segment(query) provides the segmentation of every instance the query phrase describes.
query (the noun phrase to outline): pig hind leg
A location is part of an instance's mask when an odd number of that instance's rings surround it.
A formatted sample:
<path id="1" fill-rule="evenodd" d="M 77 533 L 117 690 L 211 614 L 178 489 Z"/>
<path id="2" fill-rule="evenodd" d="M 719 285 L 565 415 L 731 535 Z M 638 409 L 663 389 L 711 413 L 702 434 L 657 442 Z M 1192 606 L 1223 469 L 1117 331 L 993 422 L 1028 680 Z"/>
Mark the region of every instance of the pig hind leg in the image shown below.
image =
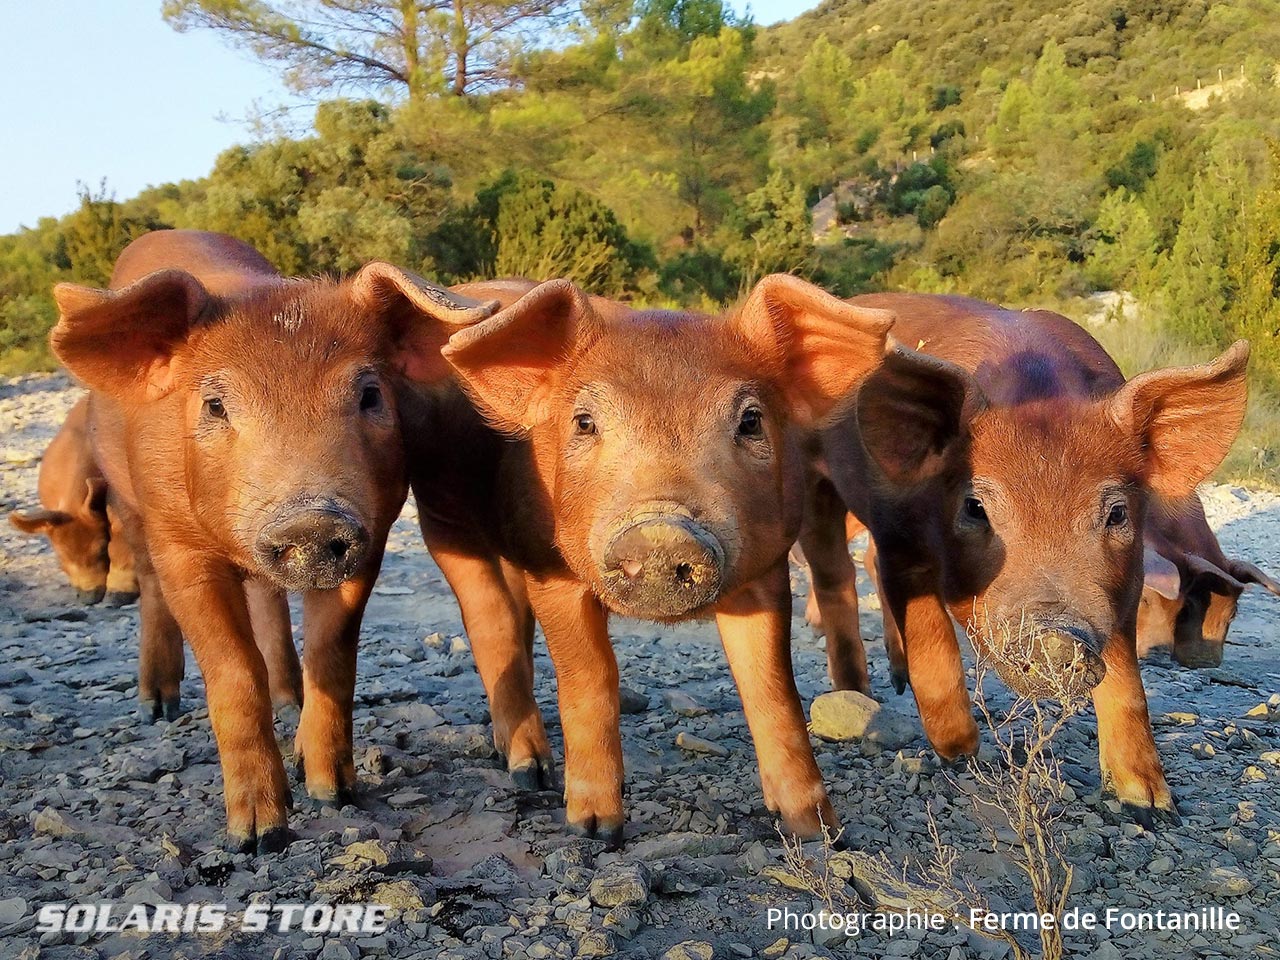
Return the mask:
<path id="1" fill-rule="evenodd" d="M 816 604 L 826 639 L 829 675 L 835 690 L 854 690 L 870 695 L 870 684 L 865 650 L 860 632 L 855 568 L 849 554 L 845 520 L 847 509 L 829 481 L 821 478 L 810 486 L 800 544 L 810 568 L 810 603 Z"/>
<path id="2" fill-rule="evenodd" d="M 533 693 L 534 680 L 532 650 L 534 620 L 521 575 L 497 558 L 451 541 L 441 531 L 426 530 L 427 547 L 456 595 L 477 668 L 489 701 L 495 747 L 505 758 L 512 778 L 520 789 L 535 790 L 552 786 L 554 764 L 543 721 Z"/>

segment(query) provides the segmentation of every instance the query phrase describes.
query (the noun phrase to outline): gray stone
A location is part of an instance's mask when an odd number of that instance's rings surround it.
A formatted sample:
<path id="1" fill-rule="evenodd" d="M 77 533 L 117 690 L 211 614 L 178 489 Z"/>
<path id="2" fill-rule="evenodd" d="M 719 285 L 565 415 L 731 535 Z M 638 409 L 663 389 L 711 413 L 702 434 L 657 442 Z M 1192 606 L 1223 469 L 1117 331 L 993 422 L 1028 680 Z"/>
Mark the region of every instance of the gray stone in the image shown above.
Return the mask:
<path id="1" fill-rule="evenodd" d="M 624 715 L 633 715 L 647 713 L 650 703 L 647 695 L 625 686 L 620 686 L 619 690 L 620 702 L 620 712 Z"/>
<path id="2" fill-rule="evenodd" d="M 678 747 L 692 753 L 702 754 L 720 757 L 730 757 L 730 750 L 714 742 L 685 731 L 679 731 L 676 736 L 675 742 Z"/>
<path id="3" fill-rule="evenodd" d="M 20 897 L 14 897 L 0 900 L 0 926 L 6 926 L 16 923 L 26 916 L 28 905 L 26 900 Z"/>
<path id="4" fill-rule="evenodd" d="M 685 692 L 678 690 L 664 692 L 663 700 L 672 711 L 683 717 L 691 718 L 709 714 L 710 710 Z"/>
<path id="5" fill-rule="evenodd" d="M 715 953 L 714 946 L 710 942 L 689 940 L 676 944 L 663 953 L 661 960 L 713 960 Z"/>
<path id="6" fill-rule="evenodd" d="M 617 951 L 616 940 L 614 934 L 607 930 L 596 929 L 587 932 L 580 938 L 576 955 L 578 957 L 609 957 L 615 955 Z"/>
<path id="7" fill-rule="evenodd" d="M 918 731 L 913 721 L 904 715 L 883 706 L 873 699 L 856 691 L 833 691 L 819 696 L 812 702 L 810 729 L 813 734 L 821 739 L 836 741 L 864 740 L 889 750 L 902 750 L 917 737 Z"/>
<path id="8" fill-rule="evenodd" d="M 591 882 L 589 892 L 590 900 L 598 906 L 607 907 L 615 907 L 622 904 L 644 904 L 649 898 L 651 886 L 651 879 L 649 871 L 643 864 L 633 863 L 614 866 L 600 871 Z"/>

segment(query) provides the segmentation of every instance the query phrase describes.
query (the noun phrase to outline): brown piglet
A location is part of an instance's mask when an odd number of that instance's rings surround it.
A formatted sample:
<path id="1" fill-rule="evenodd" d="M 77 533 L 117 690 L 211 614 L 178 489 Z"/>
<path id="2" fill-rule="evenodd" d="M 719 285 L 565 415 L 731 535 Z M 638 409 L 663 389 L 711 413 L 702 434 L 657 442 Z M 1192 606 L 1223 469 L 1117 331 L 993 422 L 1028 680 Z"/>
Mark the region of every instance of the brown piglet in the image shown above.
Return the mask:
<path id="1" fill-rule="evenodd" d="M 480 284 L 463 289 L 471 295 L 500 297 L 510 304 L 491 319 L 454 334 L 444 352 L 480 413 L 459 395 L 419 433 L 406 425 L 410 472 L 428 543 L 458 596 L 492 709 L 496 737 L 513 771 L 533 784 L 550 773 L 550 751 L 532 691 L 532 615 L 541 623 L 556 670 L 565 750 L 565 815 L 571 830 L 619 843 L 624 823 L 618 668 L 607 629 L 611 614 L 662 622 L 714 616 L 757 750 L 765 801 L 798 834 L 813 835 L 836 821 L 814 759 L 792 673 L 787 555 L 801 521 L 803 464 L 797 429 L 828 417 L 879 361 L 891 317 L 886 312 L 848 305 L 791 276 L 762 279 L 741 307 L 721 317 L 639 310 L 585 295 L 570 282 Z"/>
<path id="2" fill-rule="evenodd" d="M 108 507 L 107 484 L 93 457 L 89 433 L 89 401 L 86 396 L 77 401 L 42 456 L 37 488 L 41 509 L 12 511 L 9 518 L 12 525 L 23 533 L 47 536 L 60 566 L 82 602 L 92 604 L 105 599 L 111 605 L 127 604 L 137 597 L 137 583 L 133 568 L 133 557 L 117 518 Z"/>
<path id="3" fill-rule="evenodd" d="M 870 529 L 885 616 L 901 633 L 903 661 L 892 665 L 911 685 L 926 733 L 941 757 L 974 753 L 978 740 L 952 617 L 966 626 L 975 644 L 992 654 L 1001 677 L 1018 693 L 1092 692 L 1098 718 L 1101 769 L 1119 796 L 1142 822 L 1151 823 L 1153 808 L 1175 811 L 1152 735 L 1136 654 L 1136 624 L 1143 583 L 1143 544 L 1153 498 L 1184 499 L 1221 463 L 1239 428 L 1245 410 L 1247 343 L 1238 343 L 1210 365 L 1152 371 L 1125 382 L 1100 346 L 1083 329 L 1053 312 L 1016 312 L 961 297 L 877 293 L 853 299 L 856 305 L 893 311 L 899 321 L 883 366 L 865 383 L 851 412 L 822 433 L 820 467 L 802 546 L 813 572 L 820 606 L 841 581 L 852 590 L 852 569 L 846 546 L 846 509 Z M 862 653 L 855 623 L 849 625 L 847 606 L 822 610 L 822 625 L 838 657 Z"/>
<path id="4" fill-rule="evenodd" d="M 255 250 L 223 234 L 162 230 L 135 240 L 118 259 L 109 291 L 63 284 L 54 289 L 61 315 L 50 339 L 57 357 L 91 389 L 95 452 L 114 502 L 140 534 L 133 544 L 140 587 L 143 636 L 139 692 L 145 708 L 176 707 L 185 636 L 202 671 L 223 773 L 229 841 L 237 849 L 269 851 L 286 844 L 290 792 L 273 732 L 268 666 L 260 649 L 293 658 L 286 591 L 302 593 L 306 638 L 301 683 L 304 694 L 295 747 L 310 796 L 331 801 L 353 790 L 352 710 L 359 624 L 381 561 L 387 533 L 407 494 L 393 383 L 401 378 L 429 383 L 448 375 L 438 351 L 454 325 L 477 321 L 496 308 L 459 298 L 386 264 L 372 262 L 346 281 L 283 279 Z"/>

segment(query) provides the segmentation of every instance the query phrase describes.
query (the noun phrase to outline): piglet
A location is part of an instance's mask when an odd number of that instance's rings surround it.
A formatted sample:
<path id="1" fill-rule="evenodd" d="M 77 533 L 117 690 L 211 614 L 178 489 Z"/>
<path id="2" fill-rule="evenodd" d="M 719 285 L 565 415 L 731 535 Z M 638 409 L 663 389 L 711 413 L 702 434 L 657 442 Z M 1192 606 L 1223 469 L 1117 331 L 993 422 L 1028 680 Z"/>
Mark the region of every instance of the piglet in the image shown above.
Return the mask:
<path id="1" fill-rule="evenodd" d="M 135 543 L 143 633 L 139 691 L 145 707 L 174 711 L 186 637 L 202 670 L 223 772 L 229 841 L 236 849 L 270 851 L 286 844 L 290 792 L 273 733 L 268 667 L 255 641 L 287 658 L 292 652 L 285 592 L 302 592 L 306 638 L 302 676 L 303 702 L 295 746 L 310 797 L 333 801 L 353 789 L 352 708 L 359 627 L 392 524 L 407 494 L 393 384 L 400 379 L 432 383 L 449 373 L 438 353 L 452 327 L 476 321 L 495 309 L 448 293 L 384 263 L 370 263 L 347 281 L 283 280 L 255 250 L 225 235 L 192 231 L 162 231 L 139 238 L 119 257 L 109 291 L 63 284 L 54 289 L 61 315 L 50 339 L 58 358 L 90 388 L 95 452 L 115 505 L 139 533 Z"/>

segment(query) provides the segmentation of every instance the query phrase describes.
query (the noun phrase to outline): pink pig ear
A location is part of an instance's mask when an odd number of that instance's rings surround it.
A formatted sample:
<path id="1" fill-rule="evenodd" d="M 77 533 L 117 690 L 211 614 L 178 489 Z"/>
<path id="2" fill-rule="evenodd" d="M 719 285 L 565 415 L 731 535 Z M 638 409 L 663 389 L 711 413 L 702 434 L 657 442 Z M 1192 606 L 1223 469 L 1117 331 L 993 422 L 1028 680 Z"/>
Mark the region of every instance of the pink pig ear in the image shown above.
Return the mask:
<path id="1" fill-rule="evenodd" d="M 587 296 L 569 280 L 554 280 L 542 283 L 487 320 L 454 333 L 442 353 L 460 377 L 465 387 L 495 427 L 511 432 L 523 432 L 542 422 L 550 414 L 549 401 L 560 369 L 575 349 L 587 345 L 597 334 L 600 326 Z"/>
<path id="2" fill-rule="evenodd" d="M 832 415 L 882 359 L 886 338 L 895 318 L 892 312 L 850 304 L 795 276 L 774 273 L 759 280 L 733 321 L 738 334 L 774 361 L 774 377 L 787 399 L 794 420 L 810 425 Z"/>
<path id="3" fill-rule="evenodd" d="M 1144 544 L 1143 561 L 1143 590 L 1151 590 L 1167 600 L 1177 600 L 1180 595 L 1181 577 L 1177 567 L 1148 543 Z"/>
<path id="4" fill-rule="evenodd" d="M 1210 364 L 1151 371 L 1131 378 L 1110 400 L 1110 414 L 1116 424 L 1139 438 L 1147 454 L 1147 482 L 1159 497 L 1173 500 L 1187 496 L 1220 465 L 1235 439 L 1244 417 L 1247 395 L 1246 368 L 1250 345 L 1241 339 Z"/>
<path id="5" fill-rule="evenodd" d="M 52 349 L 71 373 L 91 388 L 118 398 L 157 399 L 173 389 L 172 361 L 175 353 L 212 301 L 210 295 L 195 277 L 184 271 L 171 269 L 154 272 L 119 290 L 104 290 L 64 283 L 56 285 L 53 292 L 61 317 L 49 336 Z"/>
<path id="6" fill-rule="evenodd" d="M 451 371 L 439 353 L 450 335 L 458 329 L 491 316 L 500 307 L 496 300 L 482 301 L 447 290 L 416 275 L 379 260 L 364 266 L 349 282 L 352 297 L 361 308 L 384 324 L 388 338 L 392 364 L 408 378 L 419 382 L 433 383 L 447 376 Z"/>
<path id="7" fill-rule="evenodd" d="M 1268 575 L 1254 564 L 1239 560 L 1228 561 L 1231 574 L 1239 581 L 1247 584 L 1251 583 L 1259 585 L 1274 595 L 1280 596 L 1280 583 Z"/>

